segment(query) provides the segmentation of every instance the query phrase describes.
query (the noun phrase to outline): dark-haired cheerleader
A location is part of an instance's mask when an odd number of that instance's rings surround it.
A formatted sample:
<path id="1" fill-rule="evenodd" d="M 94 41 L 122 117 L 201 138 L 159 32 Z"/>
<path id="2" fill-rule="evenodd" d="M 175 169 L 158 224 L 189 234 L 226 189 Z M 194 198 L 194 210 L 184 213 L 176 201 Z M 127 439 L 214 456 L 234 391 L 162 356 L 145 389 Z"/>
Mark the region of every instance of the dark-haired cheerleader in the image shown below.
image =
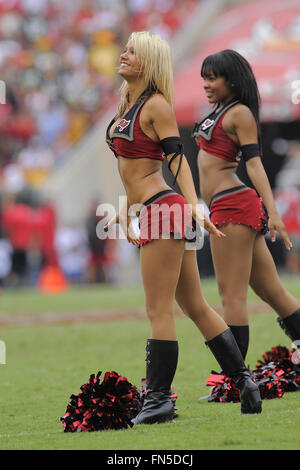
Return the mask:
<path id="1" fill-rule="evenodd" d="M 213 107 L 211 114 L 195 125 L 193 134 L 199 147 L 198 161 L 201 195 L 209 208 L 211 221 L 226 234 L 226 238 L 210 237 L 211 249 L 216 276 L 224 310 L 224 319 L 231 328 L 245 361 L 249 342 L 249 331 L 246 301 L 249 284 L 257 294 L 277 312 L 280 324 L 286 333 L 293 341 L 300 340 L 300 313 L 299 302 L 284 288 L 279 277 L 272 257 L 268 249 L 263 235 L 269 230 L 272 242 L 276 231 L 282 236 L 286 249 L 291 250 L 291 243 L 283 223 L 276 209 L 270 185 L 261 160 L 262 151 L 259 118 L 259 94 L 255 77 L 249 63 L 238 52 L 231 50 L 224 50 L 206 57 L 202 65 L 201 72 L 208 101 Z M 249 188 L 238 179 L 236 170 L 240 159 L 244 159 L 248 175 L 255 189 Z"/>

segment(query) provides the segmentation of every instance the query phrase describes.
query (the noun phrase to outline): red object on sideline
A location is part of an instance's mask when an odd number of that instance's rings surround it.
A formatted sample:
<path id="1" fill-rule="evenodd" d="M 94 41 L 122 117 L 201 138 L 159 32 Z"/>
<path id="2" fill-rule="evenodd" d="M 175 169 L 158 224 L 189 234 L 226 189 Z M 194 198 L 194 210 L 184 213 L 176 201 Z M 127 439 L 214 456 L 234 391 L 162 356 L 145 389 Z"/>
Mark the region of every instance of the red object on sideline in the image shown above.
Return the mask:
<path id="1" fill-rule="evenodd" d="M 37 284 L 38 289 L 46 293 L 59 293 L 65 291 L 68 287 L 68 283 L 64 275 L 60 269 L 56 266 L 46 266 L 41 272 Z"/>

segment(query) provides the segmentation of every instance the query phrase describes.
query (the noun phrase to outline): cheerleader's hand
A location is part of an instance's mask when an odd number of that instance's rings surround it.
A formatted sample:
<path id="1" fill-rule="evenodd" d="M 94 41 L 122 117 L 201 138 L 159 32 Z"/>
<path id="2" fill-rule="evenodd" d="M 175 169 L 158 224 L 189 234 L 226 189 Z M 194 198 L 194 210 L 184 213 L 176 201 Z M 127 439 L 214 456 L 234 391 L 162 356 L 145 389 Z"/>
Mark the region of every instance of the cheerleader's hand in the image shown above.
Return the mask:
<path id="1" fill-rule="evenodd" d="M 222 238 L 226 237 L 226 234 L 225 234 L 216 227 L 208 218 L 204 217 L 204 227 L 210 234 L 215 236 L 218 238 Z"/>
<path id="2" fill-rule="evenodd" d="M 269 215 L 268 226 L 270 234 L 271 239 L 272 243 L 276 241 L 276 237 L 275 230 L 280 234 L 284 242 L 286 248 L 289 250 L 292 248 L 292 244 L 287 233 L 286 228 L 282 220 L 278 214 L 273 214 L 275 215 Z"/>
<path id="3" fill-rule="evenodd" d="M 206 229 L 210 234 L 215 236 L 219 238 L 223 238 L 227 236 L 224 233 L 217 229 L 217 228 L 204 214 L 203 207 L 199 204 L 195 205 L 197 206 L 193 206 L 192 210 L 192 214 L 194 219 L 198 224 Z"/>
<path id="4" fill-rule="evenodd" d="M 126 236 L 128 242 L 136 246 L 139 245 L 139 238 L 137 233 L 136 232 L 130 217 L 122 216 L 121 217 L 118 212 L 104 227 L 104 230 L 108 232 L 109 228 L 115 224 L 120 224 L 124 233 Z"/>
<path id="5" fill-rule="evenodd" d="M 140 243 L 138 233 L 137 235 L 136 230 L 133 223 L 129 217 L 128 223 L 127 236 L 127 238 L 128 242 L 136 246 L 139 246 Z"/>
<path id="6" fill-rule="evenodd" d="M 107 232 L 111 226 L 113 226 L 115 224 L 119 223 L 119 214 L 117 214 L 112 218 L 110 219 L 108 223 L 104 226 L 104 231 Z"/>

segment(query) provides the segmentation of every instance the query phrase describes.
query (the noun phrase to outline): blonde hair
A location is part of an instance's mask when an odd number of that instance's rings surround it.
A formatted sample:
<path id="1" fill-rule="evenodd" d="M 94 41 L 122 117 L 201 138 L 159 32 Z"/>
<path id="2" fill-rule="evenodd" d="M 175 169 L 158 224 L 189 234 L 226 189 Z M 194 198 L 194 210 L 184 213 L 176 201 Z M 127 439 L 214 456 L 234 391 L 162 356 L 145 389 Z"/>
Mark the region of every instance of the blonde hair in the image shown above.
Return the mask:
<path id="1" fill-rule="evenodd" d="M 173 107 L 173 69 L 170 46 L 166 41 L 156 34 L 152 34 L 146 30 L 139 32 L 133 32 L 129 37 L 128 42 L 132 40 L 134 43 L 135 54 L 141 71 L 146 83 L 146 89 L 152 94 L 159 91 L 167 100 L 171 107 Z M 125 79 L 120 88 L 120 93 L 121 97 L 118 110 L 118 117 L 123 114 L 129 102 L 128 84 Z"/>

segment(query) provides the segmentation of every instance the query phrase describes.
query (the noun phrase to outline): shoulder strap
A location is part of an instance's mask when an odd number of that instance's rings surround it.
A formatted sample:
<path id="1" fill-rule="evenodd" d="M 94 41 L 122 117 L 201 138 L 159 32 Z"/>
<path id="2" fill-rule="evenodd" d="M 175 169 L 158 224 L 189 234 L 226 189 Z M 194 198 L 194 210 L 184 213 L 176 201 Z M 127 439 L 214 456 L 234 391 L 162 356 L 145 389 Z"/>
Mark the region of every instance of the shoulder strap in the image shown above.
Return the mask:
<path id="1" fill-rule="evenodd" d="M 138 113 L 141 108 L 149 97 L 149 93 L 147 89 L 137 100 L 135 103 L 124 116 L 114 130 L 112 137 L 123 138 L 129 141 L 133 141 L 133 134 L 134 124 Z"/>
<path id="2" fill-rule="evenodd" d="M 216 110 L 211 113 L 199 123 L 196 123 L 192 132 L 192 137 L 196 138 L 200 136 L 204 137 L 207 141 L 211 140 L 212 133 L 218 122 L 227 110 L 239 102 L 238 99 L 230 102 L 222 108 L 220 110 Z"/>

